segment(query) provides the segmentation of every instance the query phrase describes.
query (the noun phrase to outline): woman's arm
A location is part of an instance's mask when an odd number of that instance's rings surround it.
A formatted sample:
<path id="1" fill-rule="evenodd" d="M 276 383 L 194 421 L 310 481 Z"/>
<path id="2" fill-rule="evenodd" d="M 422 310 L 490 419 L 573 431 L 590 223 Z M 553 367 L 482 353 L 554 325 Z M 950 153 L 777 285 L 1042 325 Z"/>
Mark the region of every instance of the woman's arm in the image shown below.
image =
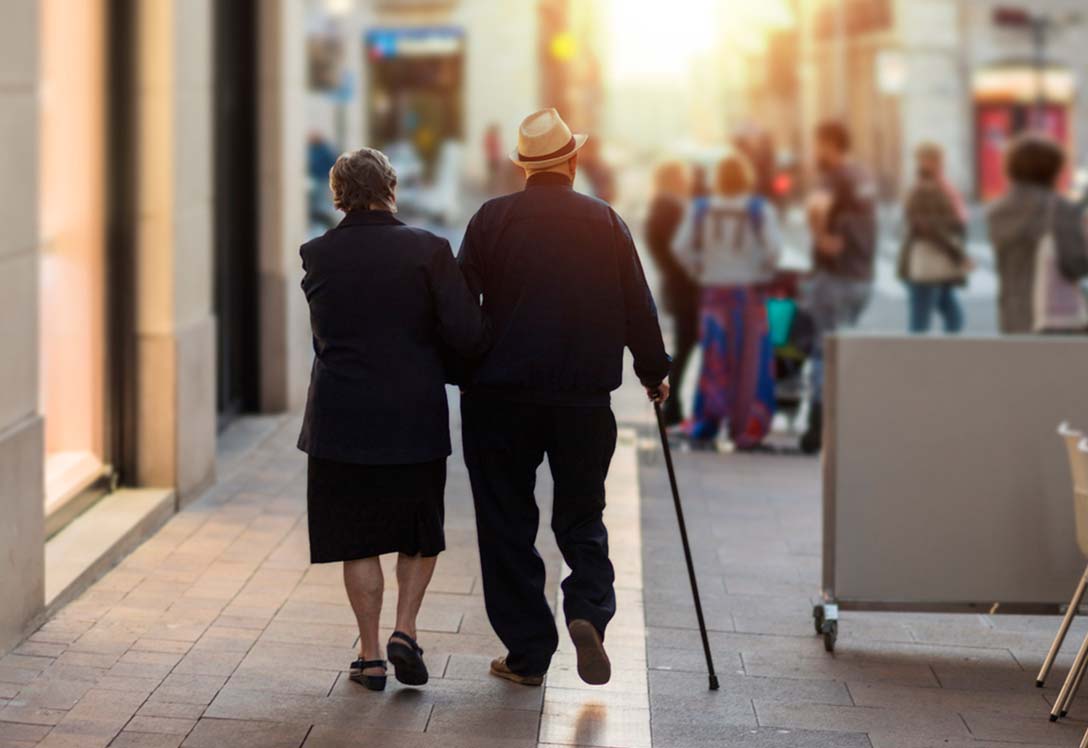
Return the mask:
<path id="1" fill-rule="evenodd" d="M 439 333 L 443 342 L 459 355 L 472 358 L 480 355 L 486 351 L 490 343 L 490 329 L 478 300 L 478 296 L 473 295 L 458 264 L 453 255 L 449 243 L 443 240 L 442 246 L 435 251 L 427 268 L 429 285 L 438 321 Z"/>

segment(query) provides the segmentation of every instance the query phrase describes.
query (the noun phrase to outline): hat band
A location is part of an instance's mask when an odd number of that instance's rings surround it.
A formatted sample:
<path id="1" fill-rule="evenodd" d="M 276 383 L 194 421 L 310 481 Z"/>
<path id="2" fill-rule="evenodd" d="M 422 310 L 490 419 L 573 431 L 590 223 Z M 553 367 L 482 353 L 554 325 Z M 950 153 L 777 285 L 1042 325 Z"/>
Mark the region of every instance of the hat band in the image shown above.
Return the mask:
<path id="1" fill-rule="evenodd" d="M 574 151 L 576 144 L 576 140 L 573 135 L 568 143 L 559 149 L 548 154 L 537 156 L 525 156 L 519 150 L 518 155 L 519 161 L 531 163 L 554 159 L 565 155 Z"/>

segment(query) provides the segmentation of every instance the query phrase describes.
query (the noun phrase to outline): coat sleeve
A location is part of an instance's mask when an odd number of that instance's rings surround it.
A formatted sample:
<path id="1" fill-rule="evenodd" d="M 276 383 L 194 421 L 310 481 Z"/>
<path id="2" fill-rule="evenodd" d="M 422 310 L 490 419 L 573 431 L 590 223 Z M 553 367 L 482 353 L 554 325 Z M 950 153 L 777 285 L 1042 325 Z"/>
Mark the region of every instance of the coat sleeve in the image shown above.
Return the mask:
<path id="1" fill-rule="evenodd" d="M 457 261 L 469 290 L 473 296 L 478 300 L 483 290 L 484 266 L 483 256 L 484 252 L 484 244 L 482 240 L 480 224 L 482 220 L 478 211 L 470 221 L 466 229 L 457 257 Z"/>
<path id="2" fill-rule="evenodd" d="M 1069 282 L 1076 282 L 1088 275 L 1088 242 L 1085 231 L 1085 216 L 1078 206 L 1064 201 L 1058 204 L 1055 219 L 1055 236 L 1060 272 Z"/>
<path id="3" fill-rule="evenodd" d="M 628 229 L 621 219 L 613 213 L 613 233 L 617 251 L 620 277 L 623 293 L 626 320 L 625 343 L 634 356 L 634 367 L 636 375 L 644 387 L 656 387 L 668 376 L 671 360 L 665 351 L 655 304 L 632 238 Z"/>
<path id="4" fill-rule="evenodd" d="M 428 281 L 438 321 L 439 334 L 444 344 L 457 354 L 469 358 L 478 356 L 485 352 L 489 342 L 489 328 L 477 297 L 473 295 L 452 253 L 449 243 L 443 239 L 441 245 L 432 255 L 428 267 Z"/>

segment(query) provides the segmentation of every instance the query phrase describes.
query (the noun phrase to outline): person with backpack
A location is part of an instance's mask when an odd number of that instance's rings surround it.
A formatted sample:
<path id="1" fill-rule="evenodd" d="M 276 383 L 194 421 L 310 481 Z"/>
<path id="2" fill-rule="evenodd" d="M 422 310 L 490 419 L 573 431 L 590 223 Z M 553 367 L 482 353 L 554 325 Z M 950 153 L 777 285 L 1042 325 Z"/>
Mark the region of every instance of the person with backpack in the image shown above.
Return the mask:
<path id="1" fill-rule="evenodd" d="M 730 440 L 737 450 L 759 449 L 770 429 L 775 407 L 775 388 L 772 367 L 773 353 L 763 287 L 773 276 L 780 254 L 781 240 L 774 209 L 754 193 L 754 175 L 749 161 L 738 153 L 723 158 L 716 168 L 714 195 L 693 200 L 675 237 L 673 250 L 686 264 L 701 286 L 701 341 L 703 360 L 692 417 L 683 430 L 697 444 L 712 446 L 724 420 Z"/>

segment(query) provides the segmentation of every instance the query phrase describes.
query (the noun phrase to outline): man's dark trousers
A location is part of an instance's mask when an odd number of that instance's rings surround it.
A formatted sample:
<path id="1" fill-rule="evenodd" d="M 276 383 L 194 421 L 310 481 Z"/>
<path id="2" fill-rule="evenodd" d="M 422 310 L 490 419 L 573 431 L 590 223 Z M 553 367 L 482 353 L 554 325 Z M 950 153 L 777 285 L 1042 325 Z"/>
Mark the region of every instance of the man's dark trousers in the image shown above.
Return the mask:
<path id="1" fill-rule="evenodd" d="M 515 672 L 532 676 L 546 672 L 558 644 L 557 628 L 545 594 L 545 566 L 534 545 L 540 516 L 534 493 L 537 469 L 547 455 L 554 485 L 552 527 L 560 550 L 572 573 L 563 582 L 565 620 L 584 619 L 590 621 L 602 635 L 615 612 L 614 571 L 608 556 L 608 538 L 602 515 L 605 504 L 605 480 L 616 443 L 616 423 L 609 405 L 577 406 L 522 403 L 469 393 L 461 398 L 464 456 L 473 491 L 487 613 L 492 626 L 508 650 L 507 665 Z"/>

